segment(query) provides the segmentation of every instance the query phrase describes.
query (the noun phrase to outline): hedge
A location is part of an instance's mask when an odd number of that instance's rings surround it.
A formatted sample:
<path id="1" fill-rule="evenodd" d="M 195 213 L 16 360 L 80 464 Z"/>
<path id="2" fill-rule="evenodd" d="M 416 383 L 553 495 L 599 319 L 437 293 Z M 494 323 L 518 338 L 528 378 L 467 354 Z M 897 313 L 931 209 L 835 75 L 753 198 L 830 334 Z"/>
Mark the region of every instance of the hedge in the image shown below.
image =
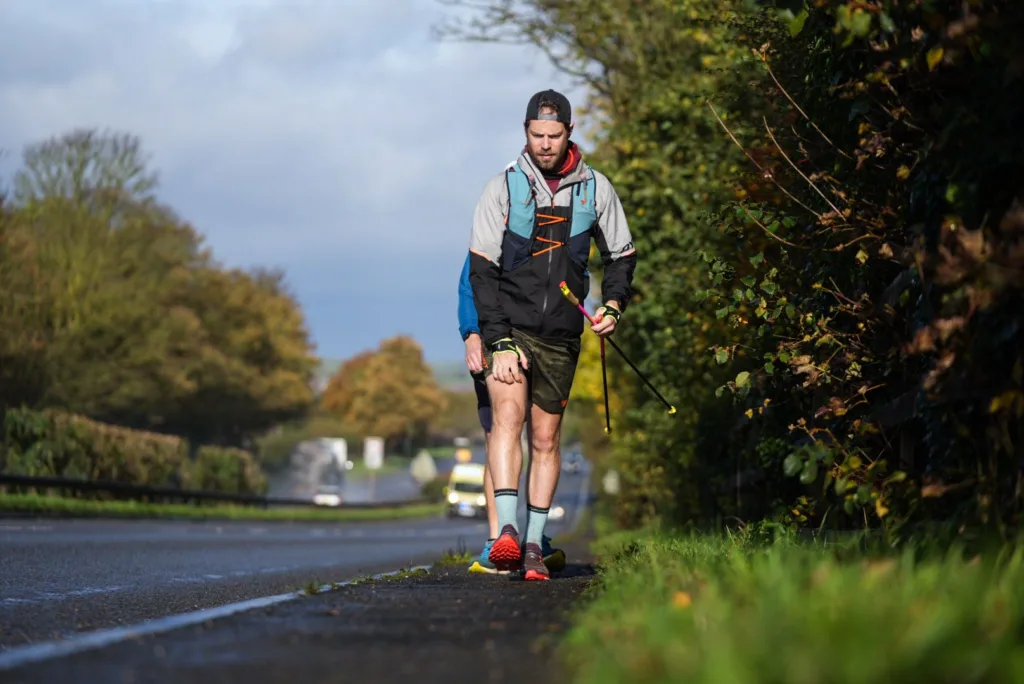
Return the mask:
<path id="1" fill-rule="evenodd" d="M 74 479 L 111 481 L 125 484 L 194 489 L 231 493 L 262 494 L 266 489 L 266 479 L 249 452 L 239 449 L 209 446 L 200 446 L 194 460 L 190 458 L 190 446 L 187 440 L 179 437 L 110 425 L 72 414 L 52 410 L 40 411 L 19 408 L 7 410 L 3 415 L 0 448 L 0 473 L 34 476 L 64 477 Z M 103 494 L 91 493 L 82 496 L 97 497 Z"/>

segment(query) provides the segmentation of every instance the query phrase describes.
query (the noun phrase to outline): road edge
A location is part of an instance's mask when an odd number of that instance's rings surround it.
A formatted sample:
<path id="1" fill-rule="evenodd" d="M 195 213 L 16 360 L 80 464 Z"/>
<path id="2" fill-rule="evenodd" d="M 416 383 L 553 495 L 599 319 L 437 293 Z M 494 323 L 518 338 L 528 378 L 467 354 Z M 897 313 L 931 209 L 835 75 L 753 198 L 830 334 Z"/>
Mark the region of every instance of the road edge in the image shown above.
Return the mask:
<path id="1" fill-rule="evenodd" d="M 261 608 L 296 600 L 307 596 L 316 595 L 372 580 L 379 580 L 405 573 L 431 569 L 434 564 L 409 567 L 376 574 L 371 576 L 322 585 L 314 592 L 303 590 L 261 597 L 149 620 L 132 625 L 96 630 L 72 635 L 66 638 L 14 647 L 0 654 L 0 672 L 11 670 L 27 665 L 72 655 L 109 646 L 138 637 L 159 634 Z"/>

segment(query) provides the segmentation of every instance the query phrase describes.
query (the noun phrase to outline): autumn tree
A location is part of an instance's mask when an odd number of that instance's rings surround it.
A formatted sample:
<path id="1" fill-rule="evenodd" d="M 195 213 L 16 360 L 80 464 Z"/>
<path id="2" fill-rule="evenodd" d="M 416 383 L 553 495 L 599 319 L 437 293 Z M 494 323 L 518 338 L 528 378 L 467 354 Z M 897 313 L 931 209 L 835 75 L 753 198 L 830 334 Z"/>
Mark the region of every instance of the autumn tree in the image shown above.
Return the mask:
<path id="1" fill-rule="evenodd" d="M 383 341 L 374 353 L 362 356 L 341 367 L 325 393 L 324 404 L 344 411 L 337 414 L 345 424 L 361 435 L 373 435 L 385 438 L 392 449 L 403 443 L 406 453 L 410 455 L 413 440 L 424 436 L 432 422 L 444 411 L 447 401 L 428 365 L 424 362 L 421 347 L 408 336 L 397 336 Z"/>
<path id="2" fill-rule="evenodd" d="M 325 412 L 337 416 L 344 416 L 348 415 L 362 379 L 365 369 L 375 354 L 373 351 L 364 351 L 344 361 L 333 376 L 329 380 L 320 398 L 320 405 Z"/>
<path id="3" fill-rule="evenodd" d="M 220 270 L 207 267 L 194 274 L 191 285 L 182 301 L 186 311 L 192 312 L 196 326 L 195 349 L 185 360 L 188 376 L 192 381 L 192 390 L 176 415 L 177 431 L 195 433 L 205 441 L 233 443 L 275 424 L 302 415 L 314 402 L 312 382 L 317 363 L 303 316 L 293 296 L 286 290 L 281 272 Z"/>
<path id="4" fill-rule="evenodd" d="M 236 445 L 277 422 L 302 414 L 313 401 L 311 382 L 316 361 L 302 312 L 279 272 L 226 270 L 216 263 L 198 231 L 156 200 L 157 175 L 148 168 L 140 143 L 134 136 L 81 130 L 26 147 L 23 166 L 14 176 L 14 202 L 3 212 L 0 269 L 5 285 L 0 304 L 4 333 L 0 353 L 5 362 L 3 404 L 59 408 L 113 423 L 183 434 L 193 440 Z"/>

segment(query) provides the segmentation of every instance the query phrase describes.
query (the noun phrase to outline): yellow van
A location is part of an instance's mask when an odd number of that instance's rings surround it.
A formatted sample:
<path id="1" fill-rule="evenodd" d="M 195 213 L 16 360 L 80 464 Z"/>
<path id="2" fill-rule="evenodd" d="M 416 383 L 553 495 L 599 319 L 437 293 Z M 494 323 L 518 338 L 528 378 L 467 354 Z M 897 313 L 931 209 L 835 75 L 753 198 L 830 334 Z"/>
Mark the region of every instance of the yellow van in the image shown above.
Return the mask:
<path id="1" fill-rule="evenodd" d="M 485 518 L 487 513 L 484 491 L 484 465 L 476 463 L 456 463 L 451 472 L 447 489 L 448 517 Z"/>

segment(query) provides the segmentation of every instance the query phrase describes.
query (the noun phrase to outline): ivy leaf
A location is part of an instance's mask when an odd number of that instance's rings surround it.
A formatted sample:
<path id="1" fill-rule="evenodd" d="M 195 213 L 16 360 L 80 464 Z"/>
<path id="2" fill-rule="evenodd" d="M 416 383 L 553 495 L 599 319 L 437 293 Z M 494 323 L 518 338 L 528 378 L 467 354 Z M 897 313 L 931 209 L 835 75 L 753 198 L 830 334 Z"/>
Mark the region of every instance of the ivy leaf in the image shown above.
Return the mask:
<path id="1" fill-rule="evenodd" d="M 729 313 L 729 307 L 727 306 L 721 308 L 716 311 L 716 317 L 719 319 L 724 319 Z"/>
<path id="2" fill-rule="evenodd" d="M 804 467 L 800 477 L 800 482 L 805 485 L 813 483 L 817 479 L 819 467 L 816 460 L 808 460 Z"/>
<path id="3" fill-rule="evenodd" d="M 756 279 L 752 276 L 746 276 L 740 281 L 749 287 L 753 287 L 756 283 Z"/>
<path id="4" fill-rule="evenodd" d="M 879 14 L 879 22 L 883 30 L 889 33 L 896 33 L 896 27 L 895 23 L 891 17 L 887 12 L 884 11 Z"/>
<path id="5" fill-rule="evenodd" d="M 808 9 L 805 7 L 788 22 L 788 28 L 791 36 L 795 37 L 802 31 L 809 15 Z"/>
<path id="6" fill-rule="evenodd" d="M 750 377 L 750 372 L 744 371 L 738 374 L 735 379 L 735 384 L 739 387 L 744 387 L 748 385 Z"/>
<path id="7" fill-rule="evenodd" d="M 749 261 L 755 268 L 759 266 L 764 261 L 764 257 L 763 252 L 759 252 L 758 254 L 750 258 Z"/>
<path id="8" fill-rule="evenodd" d="M 764 370 L 768 375 L 772 375 L 774 372 L 774 365 L 773 363 L 769 361 L 764 364 Z"/>

